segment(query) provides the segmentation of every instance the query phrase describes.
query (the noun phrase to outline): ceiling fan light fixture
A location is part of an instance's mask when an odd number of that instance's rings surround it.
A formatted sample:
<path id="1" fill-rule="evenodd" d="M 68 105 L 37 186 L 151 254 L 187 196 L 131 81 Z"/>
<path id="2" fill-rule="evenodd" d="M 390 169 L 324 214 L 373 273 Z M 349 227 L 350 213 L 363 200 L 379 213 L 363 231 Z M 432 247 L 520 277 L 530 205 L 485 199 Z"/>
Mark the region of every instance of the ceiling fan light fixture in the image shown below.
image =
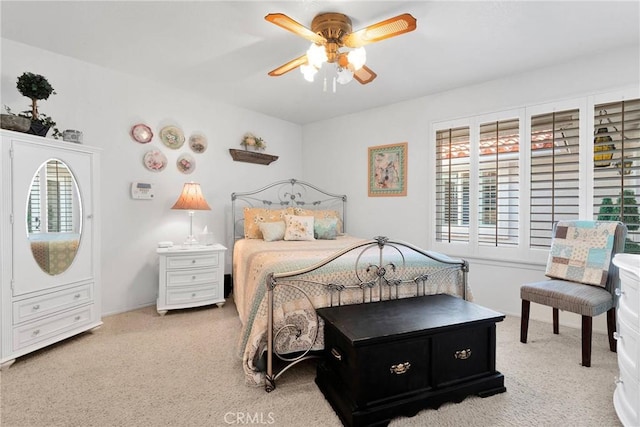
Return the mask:
<path id="1" fill-rule="evenodd" d="M 347 55 L 349 64 L 353 66 L 354 70 L 355 71 L 359 70 L 365 65 L 366 61 L 366 52 L 363 46 L 350 51 Z"/>
<path id="2" fill-rule="evenodd" d="M 327 61 L 327 55 L 324 46 L 318 45 L 313 42 L 307 51 L 307 59 L 309 64 L 313 66 L 317 69 L 321 68 L 322 64 Z"/>
<path id="3" fill-rule="evenodd" d="M 300 70 L 303 75 L 305 80 L 309 82 L 313 82 L 315 76 L 318 71 L 318 69 L 312 65 L 308 64 L 305 64 L 300 66 Z"/>
<path id="4" fill-rule="evenodd" d="M 341 67 L 337 67 L 337 82 L 343 85 L 348 83 L 352 81 L 353 79 L 353 72 L 346 68 Z"/>

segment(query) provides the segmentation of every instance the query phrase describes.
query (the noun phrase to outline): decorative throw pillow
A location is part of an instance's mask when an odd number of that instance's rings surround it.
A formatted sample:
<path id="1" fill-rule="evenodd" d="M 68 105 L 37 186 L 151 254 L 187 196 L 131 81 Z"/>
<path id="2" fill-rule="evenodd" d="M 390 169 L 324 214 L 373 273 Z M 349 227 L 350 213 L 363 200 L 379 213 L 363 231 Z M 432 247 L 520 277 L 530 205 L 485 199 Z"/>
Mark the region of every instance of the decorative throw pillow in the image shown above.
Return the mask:
<path id="1" fill-rule="evenodd" d="M 333 218 L 337 219 L 337 234 L 339 235 L 343 233 L 343 229 L 342 220 L 341 216 L 339 212 L 335 210 L 316 210 L 306 209 L 299 207 L 292 207 L 293 213 L 295 215 L 308 216 L 312 216 L 316 219 L 328 219 Z"/>
<path id="2" fill-rule="evenodd" d="M 337 235 L 337 230 L 338 218 L 323 218 L 319 219 L 315 218 L 314 221 L 314 236 L 316 239 L 331 240 L 335 240 Z"/>
<path id="3" fill-rule="evenodd" d="M 288 213 L 288 209 L 250 208 L 245 206 L 244 211 L 244 228 L 245 238 L 252 239 L 262 239 L 263 236 L 259 226 L 261 223 L 283 221 L 284 219 L 284 215 Z"/>
<path id="4" fill-rule="evenodd" d="M 284 239 L 285 231 L 285 221 L 276 221 L 274 222 L 264 222 L 259 224 L 259 227 L 265 241 L 275 241 Z"/>
<path id="5" fill-rule="evenodd" d="M 285 222 L 286 226 L 284 240 L 315 240 L 314 235 L 314 216 L 285 215 Z"/>
<path id="6" fill-rule="evenodd" d="M 612 255 L 614 238 L 618 222 L 590 221 L 560 221 L 556 226 L 545 274 L 549 277 L 576 282 L 590 284 L 605 287 Z"/>

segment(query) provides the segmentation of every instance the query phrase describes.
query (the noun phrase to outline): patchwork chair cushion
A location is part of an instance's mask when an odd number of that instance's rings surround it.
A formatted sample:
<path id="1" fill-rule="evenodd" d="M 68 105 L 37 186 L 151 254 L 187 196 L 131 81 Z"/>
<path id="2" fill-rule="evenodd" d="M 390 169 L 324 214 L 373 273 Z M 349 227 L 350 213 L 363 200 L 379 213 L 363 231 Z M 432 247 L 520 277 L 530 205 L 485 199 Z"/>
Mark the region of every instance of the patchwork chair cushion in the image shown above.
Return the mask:
<path id="1" fill-rule="evenodd" d="M 522 285 L 520 289 L 521 299 L 586 316 L 594 317 L 607 311 L 613 307 L 613 299 L 610 292 L 605 289 L 598 286 L 586 285 L 560 280 L 549 280 Z"/>
<path id="2" fill-rule="evenodd" d="M 553 237 L 553 244 L 550 251 L 545 275 L 553 278 L 606 287 L 613 249 L 615 233 L 618 223 L 606 221 L 560 221 L 556 225 Z"/>

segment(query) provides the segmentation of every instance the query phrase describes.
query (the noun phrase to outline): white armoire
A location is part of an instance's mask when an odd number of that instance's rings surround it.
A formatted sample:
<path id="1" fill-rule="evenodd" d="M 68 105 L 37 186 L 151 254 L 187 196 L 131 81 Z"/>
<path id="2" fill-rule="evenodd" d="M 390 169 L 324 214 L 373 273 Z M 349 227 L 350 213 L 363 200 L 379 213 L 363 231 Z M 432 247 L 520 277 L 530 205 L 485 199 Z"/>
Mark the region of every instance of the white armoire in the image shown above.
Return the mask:
<path id="1" fill-rule="evenodd" d="M 1 280 L 0 305 L 0 368 L 9 367 L 18 357 L 101 325 L 101 315 L 99 209 L 99 150 L 88 146 L 20 133 L 2 130 L 0 160 L 0 274 Z"/>

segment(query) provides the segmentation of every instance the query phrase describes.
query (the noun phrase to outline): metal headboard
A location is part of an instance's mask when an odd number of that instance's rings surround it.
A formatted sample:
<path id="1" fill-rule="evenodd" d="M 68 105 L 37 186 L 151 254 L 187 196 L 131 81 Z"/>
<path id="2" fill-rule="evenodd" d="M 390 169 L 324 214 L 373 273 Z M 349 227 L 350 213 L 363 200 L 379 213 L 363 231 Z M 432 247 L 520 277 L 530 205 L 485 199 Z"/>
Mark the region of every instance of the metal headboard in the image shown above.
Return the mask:
<path id="1" fill-rule="evenodd" d="M 244 237 L 244 207 L 261 207 L 275 209 L 279 209 L 283 207 L 301 207 L 305 209 L 316 210 L 332 209 L 338 212 L 342 221 L 342 230 L 346 233 L 346 206 L 347 196 L 343 194 L 336 194 L 323 190 L 312 184 L 295 179 L 288 179 L 275 182 L 256 190 L 244 192 L 235 192 L 231 194 L 232 209 L 232 230 L 233 242 Z"/>

